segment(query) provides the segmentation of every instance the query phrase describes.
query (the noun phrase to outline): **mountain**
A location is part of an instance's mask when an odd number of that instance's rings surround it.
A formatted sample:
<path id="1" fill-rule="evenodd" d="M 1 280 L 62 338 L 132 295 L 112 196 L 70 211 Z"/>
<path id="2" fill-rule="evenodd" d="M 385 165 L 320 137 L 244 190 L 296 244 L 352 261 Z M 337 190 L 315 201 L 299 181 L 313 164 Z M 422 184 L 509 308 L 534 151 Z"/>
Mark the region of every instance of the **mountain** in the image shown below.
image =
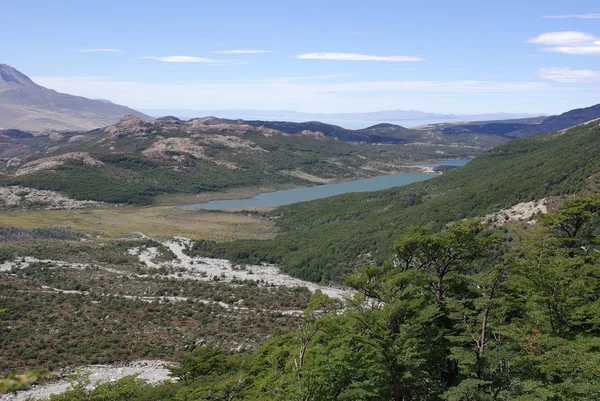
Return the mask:
<path id="1" fill-rule="evenodd" d="M 531 118 L 539 115 L 524 113 L 495 113 L 463 115 L 425 112 L 416 110 L 390 110 L 370 112 L 344 113 L 311 113 L 288 110 L 263 110 L 241 109 L 207 110 L 179 109 L 147 109 L 146 113 L 153 116 L 173 115 L 185 119 L 207 116 L 208 115 L 231 119 L 241 118 L 247 120 L 269 120 L 302 121 L 316 120 L 333 123 L 340 124 L 347 128 L 364 127 L 367 122 L 407 122 L 413 125 L 428 123 L 467 121 L 478 121 L 525 118 Z"/>
<path id="2" fill-rule="evenodd" d="M 555 131 L 566 129 L 576 125 L 600 118 L 600 104 L 589 107 L 572 110 L 557 116 L 551 116 L 545 119 L 539 124 L 530 126 L 510 133 L 511 136 L 518 137 L 522 137 L 537 133 Z"/>
<path id="3" fill-rule="evenodd" d="M 131 114 L 143 119 L 150 119 L 149 116 L 127 107 L 113 104 L 108 102 L 60 93 L 35 84 L 31 79 L 17 70 L 5 64 L 0 64 L 0 129 L 19 129 L 27 131 L 66 130 L 88 130 L 116 123 L 125 115 Z"/>
<path id="4" fill-rule="evenodd" d="M 585 108 L 575 109 L 556 116 L 489 121 L 478 122 L 442 123 L 425 125 L 415 128 L 426 131 L 442 133 L 446 135 L 469 134 L 473 135 L 477 134 L 498 135 L 509 139 L 520 138 L 538 133 L 562 130 L 600 118 L 600 104 Z"/>
<path id="5" fill-rule="evenodd" d="M 505 143 L 475 158 L 465 166 L 424 182 L 378 192 L 349 194 L 281 207 L 272 212 L 270 216 L 276 224 L 280 234 L 276 239 L 267 241 L 239 241 L 223 247 L 204 247 L 204 255 L 225 254 L 240 263 L 265 261 L 281 264 L 285 271 L 302 278 L 317 281 L 338 280 L 354 266 L 372 261 L 380 262 L 388 257 L 390 248 L 400 232 L 411 225 L 431 224 L 438 228 L 460 219 L 483 216 L 523 203 L 550 197 L 575 195 L 585 191 L 598 192 L 600 188 L 600 119 L 561 131 L 542 133 Z"/>
<path id="6" fill-rule="evenodd" d="M 149 204 L 158 194 L 194 194 L 228 190 L 234 188 L 276 188 L 313 185 L 336 181 L 364 178 L 404 171 L 412 163 L 445 158 L 466 158 L 485 149 L 458 145 L 455 137 L 450 145 L 422 141 L 424 133 L 389 124 L 356 131 L 317 122 L 301 123 L 231 120 L 210 117 L 185 121 L 169 116 L 146 122 L 134 116 L 126 116 L 117 124 L 85 133 L 64 133 L 17 139 L 4 135 L 0 136 L 0 165 L 5 167 L 0 173 L 0 185 L 21 185 L 34 188 L 60 191 L 75 198 L 118 203 Z M 411 134 L 421 141 L 413 146 Z"/>
<path id="7" fill-rule="evenodd" d="M 159 194 L 221 191 L 238 187 L 253 188 L 262 187 L 279 188 L 291 185 L 299 186 L 369 177 L 401 171 L 412 163 L 432 160 L 473 157 L 495 146 L 515 139 L 511 132 L 525 128 L 543 125 L 547 118 L 461 123 L 448 123 L 410 129 L 396 124 L 384 123 L 358 130 L 353 130 L 316 121 L 304 122 L 237 120 L 209 117 L 185 121 L 173 116 L 160 117 L 150 123 L 130 114 L 114 125 L 84 133 L 71 132 L 33 137 L 13 132 L 0 135 L 0 167 L 4 167 L 5 183 L 62 191 L 75 198 L 121 203 L 149 203 Z M 5 80 L 9 85 L 34 84 L 21 77 L 11 77 Z M 593 114 L 584 114 L 583 119 Z"/>

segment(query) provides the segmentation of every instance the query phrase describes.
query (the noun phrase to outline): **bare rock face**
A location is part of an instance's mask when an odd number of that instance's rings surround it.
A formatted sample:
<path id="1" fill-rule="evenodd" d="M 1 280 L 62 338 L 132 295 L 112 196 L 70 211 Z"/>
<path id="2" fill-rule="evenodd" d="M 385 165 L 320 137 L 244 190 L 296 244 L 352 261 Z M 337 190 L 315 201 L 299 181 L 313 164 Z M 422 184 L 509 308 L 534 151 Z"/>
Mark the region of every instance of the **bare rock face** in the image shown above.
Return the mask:
<path id="1" fill-rule="evenodd" d="M 91 201 L 87 200 L 77 200 L 73 199 L 54 191 L 42 190 L 18 186 L 11 186 L 9 187 L 0 187 L 0 204 L 6 207 L 13 208 L 21 208 L 26 209 L 37 208 L 41 208 L 49 210 L 60 209 L 78 209 L 102 205 L 102 202 Z"/>
<path id="2" fill-rule="evenodd" d="M 49 135 L 49 139 L 52 141 L 56 141 L 56 142 L 64 140 L 64 136 L 58 133 L 53 133 Z"/>
<path id="3" fill-rule="evenodd" d="M 9 88 L 28 87 L 36 87 L 37 85 L 28 77 L 12 67 L 5 64 L 0 64 L 0 90 Z"/>
<path id="4" fill-rule="evenodd" d="M 323 132 L 317 131 L 304 130 L 299 134 L 302 135 L 307 136 L 319 139 L 325 139 L 326 137 Z"/>
<path id="5" fill-rule="evenodd" d="M 92 166 L 100 166 L 104 164 L 103 162 L 92 157 L 86 152 L 73 152 L 35 160 L 25 164 L 14 174 L 18 176 L 31 173 L 39 170 L 48 169 L 58 166 L 69 160 L 81 160 L 86 164 Z"/>
<path id="6" fill-rule="evenodd" d="M 142 152 L 145 156 L 154 159 L 169 159 L 168 152 L 174 152 L 186 153 L 198 158 L 204 158 L 204 148 L 195 143 L 191 138 L 169 138 L 167 139 L 161 139 L 153 143 L 151 147 Z"/>
<path id="7" fill-rule="evenodd" d="M 146 124 L 143 120 L 133 115 L 128 115 L 124 117 L 115 125 L 104 128 L 104 132 L 108 134 L 108 139 L 113 140 L 132 135 L 142 134 L 152 131 Z"/>
<path id="8" fill-rule="evenodd" d="M 20 158 L 18 158 L 14 157 L 16 158 L 12 158 L 7 162 L 6 166 L 7 168 L 11 168 L 19 166 L 22 162 Z"/>
<path id="9" fill-rule="evenodd" d="M 91 138 L 85 135 L 76 135 L 72 137 L 68 140 L 69 145 L 70 144 L 82 142 Z"/>

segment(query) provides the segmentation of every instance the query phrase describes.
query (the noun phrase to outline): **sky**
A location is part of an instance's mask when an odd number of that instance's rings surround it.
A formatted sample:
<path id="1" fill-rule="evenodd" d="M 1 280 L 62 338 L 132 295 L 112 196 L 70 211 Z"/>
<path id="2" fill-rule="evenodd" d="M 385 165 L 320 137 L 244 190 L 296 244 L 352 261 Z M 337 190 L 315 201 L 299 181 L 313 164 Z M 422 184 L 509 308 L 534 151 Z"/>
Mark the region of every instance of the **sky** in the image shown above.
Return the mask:
<path id="1" fill-rule="evenodd" d="M 600 103 L 600 2 L 594 1 L 518 0 L 489 1 L 311 0 L 128 1 L 0 0 L 0 63 L 9 64 L 42 85 L 63 92 L 93 98 L 101 98 L 140 109 L 257 109 L 331 113 L 413 109 L 431 112 L 465 114 L 496 112 L 556 113 Z"/>

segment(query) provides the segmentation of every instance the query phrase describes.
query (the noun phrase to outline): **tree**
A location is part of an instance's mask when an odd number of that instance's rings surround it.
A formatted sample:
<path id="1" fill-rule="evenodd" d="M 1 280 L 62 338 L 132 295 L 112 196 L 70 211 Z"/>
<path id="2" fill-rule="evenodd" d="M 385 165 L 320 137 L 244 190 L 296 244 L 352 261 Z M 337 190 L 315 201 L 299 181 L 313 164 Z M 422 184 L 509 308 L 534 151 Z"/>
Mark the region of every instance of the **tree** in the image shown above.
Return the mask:
<path id="1" fill-rule="evenodd" d="M 212 375 L 222 373 L 226 367 L 226 361 L 224 353 L 222 350 L 208 346 L 204 346 L 191 353 L 187 353 L 181 356 L 178 364 L 169 366 L 170 375 L 179 379 L 187 383 L 199 377 Z"/>

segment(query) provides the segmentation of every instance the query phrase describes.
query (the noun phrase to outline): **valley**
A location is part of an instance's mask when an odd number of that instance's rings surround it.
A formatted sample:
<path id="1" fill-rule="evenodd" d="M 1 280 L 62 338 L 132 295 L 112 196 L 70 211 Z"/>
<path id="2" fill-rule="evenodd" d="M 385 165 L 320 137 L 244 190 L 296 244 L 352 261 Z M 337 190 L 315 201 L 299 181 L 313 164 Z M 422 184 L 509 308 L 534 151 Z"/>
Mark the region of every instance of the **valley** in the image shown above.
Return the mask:
<path id="1" fill-rule="evenodd" d="M 314 2 L 116 2 L 32 2 L 2 4 L 0 83 L 0 401 L 600 401 L 600 103 L 600 74 L 593 58 L 600 54 L 599 14 L 587 5 L 518 2 L 482 3 Z"/>

